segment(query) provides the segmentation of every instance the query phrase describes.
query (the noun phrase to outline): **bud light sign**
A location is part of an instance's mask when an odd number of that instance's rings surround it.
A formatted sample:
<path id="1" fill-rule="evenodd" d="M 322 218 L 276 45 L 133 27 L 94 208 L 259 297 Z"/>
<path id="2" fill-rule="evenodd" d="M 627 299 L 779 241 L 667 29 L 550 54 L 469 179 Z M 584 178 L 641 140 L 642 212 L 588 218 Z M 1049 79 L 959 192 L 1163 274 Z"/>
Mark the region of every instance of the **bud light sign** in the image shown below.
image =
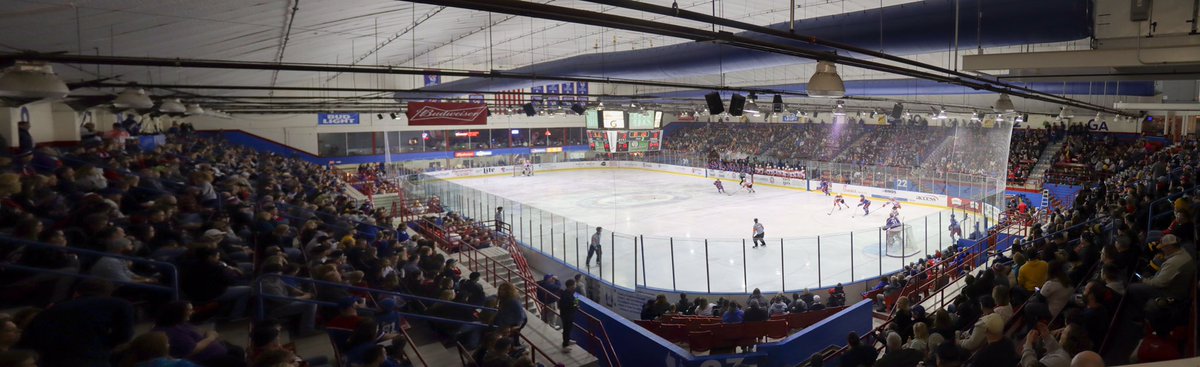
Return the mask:
<path id="1" fill-rule="evenodd" d="M 318 115 L 318 125 L 359 125 L 359 115 L 356 113 L 345 113 L 335 114 L 331 113 L 327 114 L 323 113 Z"/>

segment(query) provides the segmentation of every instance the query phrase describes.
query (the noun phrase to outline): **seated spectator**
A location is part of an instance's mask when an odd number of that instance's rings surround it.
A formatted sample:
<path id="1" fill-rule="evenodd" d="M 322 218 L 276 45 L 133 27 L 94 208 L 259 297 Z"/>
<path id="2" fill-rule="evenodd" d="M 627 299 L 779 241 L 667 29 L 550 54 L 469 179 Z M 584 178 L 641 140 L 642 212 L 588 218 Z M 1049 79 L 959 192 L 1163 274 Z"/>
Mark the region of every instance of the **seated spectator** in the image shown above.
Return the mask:
<path id="1" fill-rule="evenodd" d="M 857 333 L 851 331 L 847 337 L 847 345 L 848 349 L 840 358 L 840 365 L 846 367 L 869 367 L 874 365 L 878 355 L 876 349 L 870 345 L 862 344 Z"/>
<path id="2" fill-rule="evenodd" d="M 1014 366 L 1019 364 L 1020 358 L 1012 341 L 1004 336 L 1004 324 L 998 316 L 980 320 L 987 320 L 982 326 L 986 339 L 986 343 L 973 355 L 974 366 L 985 367 L 994 366 L 999 367 Z"/>
<path id="3" fill-rule="evenodd" d="M 1026 336 L 1021 353 L 1021 367 L 1036 367 L 1040 366 L 1049 367 L 1069 367 L 1071 357 L 1063 350 L 1047 327 L 1045 323 L 1039 323 L 1035 329 L 1030 330 Z"/>
<path id="4" fill-rule="evenodd" d="M 111 297 L 113 287 L 109 282 L 97 280 L 86 280 L 78 287 L 79 298 L 54 305 L 36 316 L 23 332 L 19 347 L 36 351 L 42 356 L 40 362 L 47 366 L 96 366 L 110 363 L 112 349 L 129 341 L 134 331 L 135 312 L 133 306 L 126 300 Z"/>
<path id="5" fill-rule="evenodd" d="M 915 350 L 919 352 L 924 356 L 929 353 L 929 331 L 927 325 L 922 322 L 913 323 L 913 337 L 905 347 L 905 348 Z"/>
<path id="6" fill-rule="evenodd" d="M 12 317 L 7 314 L 0 314 L 0 352 L 8 351 L 21 339 L 21 328 L 14 322 Z"/>
<path id="7" fill-rule="evenodd" d="M 176 301 L 167 304 L 162 309 L 155 323 L 154 331 L 162 332 L 167 336 L 170 347 L 170 355 L 175 358 L 182 358 L 207 367 L 245 366 L 245 354 L 242 348 L 232 345 L 220 340 L 218 332 L 211 330 L 202 331 L 188 323 L 194 311 L 192 304 L 186 301 Z"/>
<path id="8" fill-rule="evenodd" d="M 764 308 L 756 301 L 749 303 L 749 306 L 745 312 L 743 318 L 743 322 L 757 322 L 764 321 L 768 320 L 769 316 L 768 311 Z"/>
<path id="9" fill-rule="evenodd" d="M 740 306 L 735 302 L 729 301 L 722 313 L 722 323 L 731 324 L 738 323 L 742 323 L 744 319 L 744 313 Z"/>
<path id="10" fill-rule="evenodd" d="M 39 358 L 37 353 L 31 351 L 21 350 L 12 350 L 0 352 L 0 366 L 10 367 L 38 367 Z"/>
<path id="11" fill-rule="evenodd" d="M 298 299 L 293 301 L 280 299 L 264 298 L 260 301 L 266 303 L 267 317 L 274 319 L 288 320 L 290 336 L 297 338 L 316 334 L 316 323 L 317 305 L 300 301 L 313 299 L 313 295 L 291 286 L 284 282 L 281 277 L 283 270 L 279 264 L 265 264 L 262 271 L 264 276 L 259 283 L 262 294 L 268 296 Z"/>
<path id="12" fill-rule="evenodd" d="M 517 296 L 516 289 L 512 284 L 506 282 L 499 285 L 497 294 L 498 302 L 498 311 L 491 325 L 498 327 L 498 332 L 502 335 L 512 335 L 512 345 L 519 345 L 518 335 L 527 323 L 526 312 L 523 306 Z"/>
<path id="13" fill-rule="evenodd" d="M 991 340 L 986 337 L 989 331 L 988 327 L 999 324 L 1002 329 L 1004 324 L 1002 316 L 994 312 L 995 302 L 990 296 L 985 296 L 980 298 L 979 303 L 983 316 L 976 321 L 970 335 L 967 337 L 958 341 L 958 346 L 968 351 L 976 351 L 985 346 Z"/>
<path id="14" fill-rule="evenodd" d="M 162 332 L 148 332 L 139 336 L 132 341 L 125 352 L 125 356 L 121 364 L 122 367 L 198 367 L 198 365 L 185 359 L 180 359 L 172 358 L 169 354 L 168 336 Z"/>
<path id="15" fill-rule="evenodd" d="M 884 355 L 874 362 L 874 367 L 915 367 L 924 359 L 924 355 L 918 351 L 902 347 L 902 340 L 900 335 L 893 332 L 887 334 L 886 341 L 886 347 Z"/>
<path id="16" fill-rule="evenodd" d="M 1162 265 L 1154 275 L 1146 278 L 1142 283 L 1131 284 L 1127 291 L 1128 296 L 1133 305 L 1144 305 L 1149 300 L 1159 297 L 1172 297 L 1176 299 L 1190 299 L 1191 288 L 1195 287 L 1196 271 L 1196 265 L 1191 256 L 1185 251 L 1181 249 L 1178 239 L 1173 235 L 1165 235 L 1161 239 L 1157 248 L 1162 254 L 1155 257 L 1163 260 Z"/>
<path id="17" fill-rule="evenodd" d="M 809 311 L 816 311 L 825 309 L 826 307 L 822 302 L 821 304 L 821 299 L 820 295 L 813 295 L 813 301 L 809 306 Z"/>
<path id="18" fill-rule="evenodd" d="M 195 247 L 192 252 L 191 258 L 185 261 L 180 267 L 180 287 L 193 300 L 199 303 L 217 302 L 228 309 L 227 316 L 232 319 L 239 319 L 245 317 L 246 308 L 251 295 L 251 287 L 234 285 L 236 281 L 236 277 L 241 275 L 242 271 L 227 264 L 220 259 L 220 253 L 217 249 L 209 247 Z"/>
<path id="19" fill-rule="evenodd" d="M 781 297 L 777 297 L 775 301 L 772 303 L 768 312 L 770 316 L 783 315 L 788 313 L 788 304 L 783 301 L 785 300 Z"/>

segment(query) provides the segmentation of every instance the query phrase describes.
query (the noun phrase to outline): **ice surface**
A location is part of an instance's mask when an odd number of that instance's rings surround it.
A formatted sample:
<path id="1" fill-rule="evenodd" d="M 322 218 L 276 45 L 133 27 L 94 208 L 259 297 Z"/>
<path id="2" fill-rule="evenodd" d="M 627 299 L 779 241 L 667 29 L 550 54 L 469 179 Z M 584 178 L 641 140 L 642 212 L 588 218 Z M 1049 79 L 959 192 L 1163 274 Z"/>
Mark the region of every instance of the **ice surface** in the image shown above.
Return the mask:
<path id="1" fill-rule="evenodd" d="M 582 269 L 588 241 L 597 226 L 603 227 L 602 238 L 603 253 L 602 266 L 591 266 L 586 270 L 628 288 L 637 285 L 697 292 L 743 292 L 757 287 L 765 291 L 793 290 L 851 282 L 893 271 L 915 259 L 880 256 L 881 226 L 891 208 L 882 208 L 883 201 L 873 202 L 871 215 L 864 216 L 855 195 L 845 197 L 852 208 L 832 211 L 832 198 L 821 193 L 757 184 L 753 194 L 739 189 L 736 182 L 724 182 L 728 195 L 717 193 L 711 178 L 637 169 L 579 169 L 555 171 L 539 171 L 532 177 L 504 176 L 456 179 L 451 181 L 484 192 L 459 194 L 462 199 L 442 198 L 487 220 L 494 206 L 506 206 L 505 221 L 511 223 L 520 241 Z M 904 203 L 901 215 L 906 224 L 913 226 L 919 257 L 950 245 L 947 230 L 950 210 Z M 752 248 L 751 231 L 755 217 L 765 226 L 767 247 Z M 970 232 L 972 221 L 963 222 L 964 232 Z"/>

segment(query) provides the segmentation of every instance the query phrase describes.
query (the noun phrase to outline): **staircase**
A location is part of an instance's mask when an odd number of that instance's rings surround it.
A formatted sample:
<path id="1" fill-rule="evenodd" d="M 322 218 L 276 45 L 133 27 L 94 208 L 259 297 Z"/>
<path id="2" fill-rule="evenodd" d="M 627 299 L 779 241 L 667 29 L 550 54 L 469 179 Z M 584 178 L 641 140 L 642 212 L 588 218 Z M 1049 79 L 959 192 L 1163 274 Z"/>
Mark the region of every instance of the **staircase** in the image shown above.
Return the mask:
<path id="1" fill-rule="evenodd" d="M 1025 185 L 1028 188 L 1038 189 L 1044 180 L 1046 172 L 1052 167 L 1054 158 L 1063 147 L 1065 139 L 1053 143 L 1046 147 L 1046 148 L 1038 158 L 1038 161 L 1031 171 Z"/>

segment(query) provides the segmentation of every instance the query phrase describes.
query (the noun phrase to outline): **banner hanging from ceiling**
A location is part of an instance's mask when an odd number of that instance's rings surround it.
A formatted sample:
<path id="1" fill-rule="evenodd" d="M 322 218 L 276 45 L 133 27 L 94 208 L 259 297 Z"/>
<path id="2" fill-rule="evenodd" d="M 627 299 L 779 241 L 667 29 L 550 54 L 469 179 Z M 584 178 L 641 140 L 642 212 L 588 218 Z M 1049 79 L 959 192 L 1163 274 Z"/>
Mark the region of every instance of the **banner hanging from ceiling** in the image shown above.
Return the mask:
<path id="1" fill-rule="evenodd" d="M 443 126 L 448 125 L 452 126 L 465 125 L 487 125 L 487 108 L 486 104 L 464 103 L 414 102 L 408 102 L 406 115 L 410 126 Z"/>

